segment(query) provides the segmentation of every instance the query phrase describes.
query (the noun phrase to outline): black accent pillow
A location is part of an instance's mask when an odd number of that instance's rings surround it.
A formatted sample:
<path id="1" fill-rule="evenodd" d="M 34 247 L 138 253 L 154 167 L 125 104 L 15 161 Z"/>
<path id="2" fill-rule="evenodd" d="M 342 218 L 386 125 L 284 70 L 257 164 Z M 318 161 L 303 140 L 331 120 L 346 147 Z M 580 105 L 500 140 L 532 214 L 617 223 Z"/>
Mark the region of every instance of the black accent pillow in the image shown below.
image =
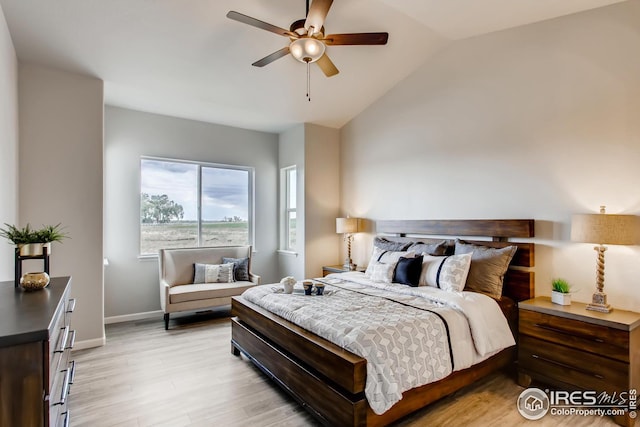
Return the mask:
<path id="1" fill-rule="evenodd" d="M 395 268 L 392 282 L 414 287 L 418 286 L 422 268 L 423 256 L 422 255 L 411 258 L 400 257 Z"/>
<path id="2" fill-rule="evenodd" d="M 223 263 L 234 263 L 234 277 L 236 281 L 250 281 L 249 272 L 249 258 L 237 258 L 223 257 L 222 260 Z"/>

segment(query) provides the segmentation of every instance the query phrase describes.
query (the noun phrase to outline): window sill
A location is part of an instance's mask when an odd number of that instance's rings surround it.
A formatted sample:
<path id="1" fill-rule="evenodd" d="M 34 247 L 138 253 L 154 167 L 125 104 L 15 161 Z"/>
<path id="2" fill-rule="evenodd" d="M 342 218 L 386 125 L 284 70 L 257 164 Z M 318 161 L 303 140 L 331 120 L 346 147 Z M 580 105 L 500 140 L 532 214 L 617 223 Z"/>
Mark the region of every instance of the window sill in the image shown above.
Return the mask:
<path id="1" fill-rule="evenodd" d="M 298 255 L 298 253 L 294 251 L 284 250 L 277 250 L 278 254 L 290 256 L 294 256 L 297 257 Z"/>
<path id="2" fill-rule="evenodd" d="M 141 261 L 153 261 L 158 260 L 158 255 L 156 254 L 147 254 L 143 255 L 138 255 L 138 260 Z"/>

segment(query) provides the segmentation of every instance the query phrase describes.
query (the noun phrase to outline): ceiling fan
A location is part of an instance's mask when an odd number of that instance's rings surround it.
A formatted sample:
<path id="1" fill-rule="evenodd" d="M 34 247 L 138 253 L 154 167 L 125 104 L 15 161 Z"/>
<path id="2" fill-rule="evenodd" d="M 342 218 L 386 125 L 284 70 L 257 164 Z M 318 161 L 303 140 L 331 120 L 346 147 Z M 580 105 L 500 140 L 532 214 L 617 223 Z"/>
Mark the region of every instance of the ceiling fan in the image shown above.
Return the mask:
<path id="1" fill-rule="evenodd" d="M 284 29 L 237 12 L 233 11 L 228 12 L 227 17 L 234 20 L 286 37 L 290 39 L 289 45 L 253 63 L 253 66 L 262 67 L 278 59 L 290 54 L 298 61 L 308 64 L 316 62 L 325 75 L 330 78 L 340 72 L 326 54 L 326 46 L 341 45 L 386 45 L 388 38 L 388 32 L 336 34 L 325 35 L 324 21 L 334 0 L 313 0 L 310 5 L 308 0 L 306 0 L 306 18 L 298 20 L 292 23 L 289 30 Z"/>

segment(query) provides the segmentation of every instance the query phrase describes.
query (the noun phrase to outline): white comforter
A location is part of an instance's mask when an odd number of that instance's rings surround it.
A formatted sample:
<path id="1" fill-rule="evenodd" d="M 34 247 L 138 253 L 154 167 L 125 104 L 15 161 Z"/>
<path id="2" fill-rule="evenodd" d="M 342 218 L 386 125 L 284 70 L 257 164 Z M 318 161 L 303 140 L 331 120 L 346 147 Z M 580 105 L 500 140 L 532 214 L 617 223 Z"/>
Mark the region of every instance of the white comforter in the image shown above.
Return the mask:
<path id="1" fill-rule="evenodd" d="M 515 343 L 507 322 L 496 302 L 487 296 L 471 292 L 452 293 L 429 287 L 416 288 L 394 284 L 384 284 L 370 281 L 361 273 L 354 272 L 328 276 L 320 281 L 327 283 L 325 296 L 306 296 L 298 289 L 292 294 L 278 293 L 279 285 L 265 285 L 249 289 L 242 295 L 248 300 L 366 359 L 367 363 L 367 377 L 365 394 L 374 413 L 382 414 L 401 399 L 404 391 L 444 378 L 454 370 L 464 369 Z"/>

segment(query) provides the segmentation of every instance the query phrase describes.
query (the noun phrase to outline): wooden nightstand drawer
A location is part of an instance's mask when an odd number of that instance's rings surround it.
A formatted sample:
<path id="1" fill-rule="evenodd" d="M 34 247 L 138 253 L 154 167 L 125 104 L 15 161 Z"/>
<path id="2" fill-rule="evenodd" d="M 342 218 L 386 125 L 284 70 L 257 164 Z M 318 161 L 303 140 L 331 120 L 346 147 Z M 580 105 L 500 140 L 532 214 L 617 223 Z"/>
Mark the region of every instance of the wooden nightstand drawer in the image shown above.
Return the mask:
<path id="1" fill-rule="evenodd" d="M 519 316 L 519 335 L 527 335 L 595 354 L 602 355 L 628 363 L 629 359 L 629 332 L 585 322 L 527 310 L 520 310 Z"/>
<path id="2" fill-rule="evenodd" d="M 613 392 L 619 392 L 628 388 L 629 364 L 561 345 L 551 345 L 547 342 L 531 337 L 521 335 L 518 358 L 520 369 L 551 379 L 559 385 L 577 385 L 583 389 Z"/>
<path id="3" fill-rule="evenodd" d="M 521 386 L 529 387 L 533 380 L 548 384 L 562 390 L 585 390 L 606 391 L 611 395 L 626 392 L 631 389 L 638 389 L 640 384 L 640 313 L 622 310 L 615 310 L 610 313 L 602 313 L 587 310 L 584 303 L 575 302 L 568 306 L 561 306 L 551 303 L 549 297 L 538 297 L 528 300 L 519 302 L 518 381 Z M 614 420 L 619 424 L 629 427 L 636 423 L 631 411 L 624 415 L 614 416 Z"/>

